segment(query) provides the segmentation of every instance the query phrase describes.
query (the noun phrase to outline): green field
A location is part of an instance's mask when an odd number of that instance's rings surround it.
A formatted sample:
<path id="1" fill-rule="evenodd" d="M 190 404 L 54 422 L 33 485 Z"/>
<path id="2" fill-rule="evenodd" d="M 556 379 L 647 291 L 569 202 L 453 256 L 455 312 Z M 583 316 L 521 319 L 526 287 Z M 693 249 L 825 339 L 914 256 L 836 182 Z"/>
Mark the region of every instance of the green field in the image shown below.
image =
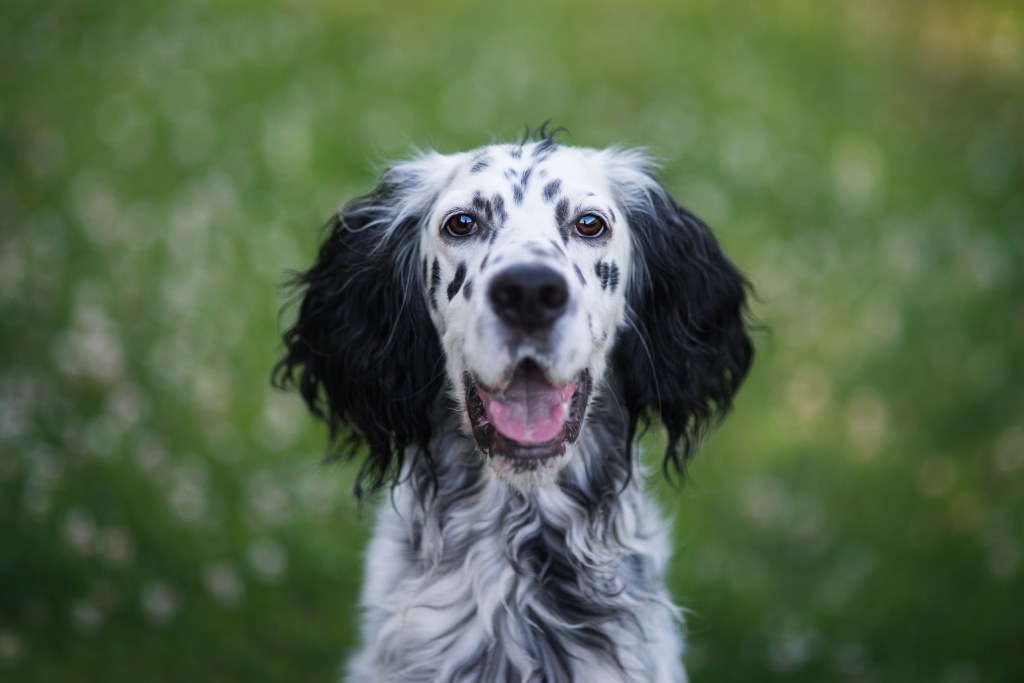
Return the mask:
<path id="1" fill-rule="evenodd" d="M 271 390 L 269 372 L 278 355 L 286 271 L 309 266 L 323 220 L 342 202 L 370 189 L 383 165 L 417 147 L 453 151 L 519 136 L 547 119 L 567 128 L 570 145 L 644 145 L 662 160 L 664 184 L 710 224 L 757 289 L 758 359 L 730 417 L 701 451 L 682 490 L 652 482 L 676 525 L 671 591 L 690 610 L 688 667 L 694 681 L 849 681 L 969 683 L 1023 680 L 1024 663 L 1024 6 L 1019 1 L 671 2 L 601 0 L 515 3 L 188 0 L 173 2 L 5 0 L 0 11 L 0 681 L 331 681 L 354 642 L 357 594 L 373 508 L 358 508 L 349 495 L 354 469 L 320 465 L 326 436 L 296 397 Z"/>

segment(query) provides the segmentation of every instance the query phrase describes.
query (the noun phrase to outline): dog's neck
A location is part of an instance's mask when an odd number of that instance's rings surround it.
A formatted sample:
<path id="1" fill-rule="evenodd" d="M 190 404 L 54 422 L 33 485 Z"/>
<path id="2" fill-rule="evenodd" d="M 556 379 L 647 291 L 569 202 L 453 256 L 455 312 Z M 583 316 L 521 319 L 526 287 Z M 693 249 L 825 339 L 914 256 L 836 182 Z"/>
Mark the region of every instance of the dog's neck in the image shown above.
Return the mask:
<path id="1" fill-rule="evenodd" d="M 436 422 L 440 427 L 433 436 L 428 451 L 413 453 L 406 483 L 395 492 L 394 505 L 406 523 L 410 556 L 427 571 L 446 570 L 464 562 L 468 553 L 485 545 L 503 545 L 501 553 L 521 576 L 539 576 L 549 569 L 553 558 L 565 558 L 578 568 L 596 568 L 601 572 L 617 565 L 620 556 L 632 554 L 630 540 L 635 534 L 636 505 L 640 505 L 642 477 L 634 463 L 625 417 L 614 394 L 607 392 L 594 400 L 570 461 L 554 482 L 527 490 L 514 489 L 496 475 L 471 438 L 459 428 L 458 416 L 444 405 L 439 408 Z"/>
<path id="2" fill-rule="evenodd" d="M 500 479 L 469 437 L 459 430 L 458 416 L 445 406 L 439 407 L 436 430 L 427 452 L 409 453 L 405 475 L 381 510 L 368 562 L 367 588 L 363 603 L 371 610 L 367 640 L 376 644 L 365 656 L 377 651 L 411 681 L 419 673 L 446 680 L 457 677 L 447 666 L 464 666 L 481 680 L 506 680 L 539 670 L 542 680 L 633 680 L 654 670 L 677 671 L 680 657 L 674 619 L 679 617 L 664 588 L 663 575 L 668 556 L 664 524 L 641 487 L 642 478 L 631 462 L 626 421 L 613 394 L 597 398 L 570 460 L 556 482 L 524 491 L 516 490 Z M 428 652 L 447 652 L 444 662 L 429 660 Z M 680 676 L 660 673 L 651 680 L 679 680 Z"/>

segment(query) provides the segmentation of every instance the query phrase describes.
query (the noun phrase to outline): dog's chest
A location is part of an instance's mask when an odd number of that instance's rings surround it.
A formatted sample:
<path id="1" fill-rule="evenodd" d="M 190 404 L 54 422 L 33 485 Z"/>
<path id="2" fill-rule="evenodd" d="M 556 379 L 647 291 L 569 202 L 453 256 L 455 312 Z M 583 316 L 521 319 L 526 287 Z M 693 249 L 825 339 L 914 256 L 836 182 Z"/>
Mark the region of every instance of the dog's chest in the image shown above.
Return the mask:
<path id="1" fill-rule="evenodd" d="M 368 642 L 379 667 L 383 664 L 401 680 L 617 680 L 609 672 L 622 671 L 622 680 L 646 680 L 655 671 L 672 667 L 671 658 L 651 651 L 652 632 L 677 632 L 660 577 L 664 542 L 651 544 L 653 537 L 640 528 L 617 528 L 615 538 L 637 541 L 631 545 L 612 544 L 580 525 L 565 527 L 556 523 L 572 520 L 571 510 L 558 510 L 557 521 L 541 513 L 532 502 L 494 500 L 445 511 L 443 518 L 432 517 L 419 506 L 382 508 L 368 562 L 364 604 L 368 611 Z"/>

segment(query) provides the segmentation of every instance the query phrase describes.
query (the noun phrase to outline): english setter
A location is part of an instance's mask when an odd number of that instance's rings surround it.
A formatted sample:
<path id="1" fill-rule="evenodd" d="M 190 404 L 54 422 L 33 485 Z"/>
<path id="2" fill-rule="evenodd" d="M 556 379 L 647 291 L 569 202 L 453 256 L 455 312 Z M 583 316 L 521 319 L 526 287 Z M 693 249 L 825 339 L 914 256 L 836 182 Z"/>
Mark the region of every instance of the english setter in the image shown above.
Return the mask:
<path id="1" fill-rule="evenodd" d="M 295 323 L 284 334 L 286 354 L 275 370 L 277 384 L 298 388 L 314 415 L 326 422 L 343 457 L 365 456 L 355 486 L 359 496 L 391 486 L 390 500 L 380 506 L 366 564 L 361 648 L 347 664 L 350 681 L 684 681 L 679 613 L 662 582 L 669 554 L 666 525 L 644 487 L 633 439 L 649 417 L 658 417 L 668 432 L 664 468 L 680 471 L 705 430 L 727 410 L 749 367 L 753 353 L 744 318 L 747 282 L 726 257 L 706 225 L 674 200 L 653 177 L 649 160 L 636 150 L 568 148 L 543 131 L 537 139 L 449 155 L 430 152 L 386 169 L 375 191 L 352 202 L 331 218 L 315 264 L 296 279 L 301 302 Z"/>

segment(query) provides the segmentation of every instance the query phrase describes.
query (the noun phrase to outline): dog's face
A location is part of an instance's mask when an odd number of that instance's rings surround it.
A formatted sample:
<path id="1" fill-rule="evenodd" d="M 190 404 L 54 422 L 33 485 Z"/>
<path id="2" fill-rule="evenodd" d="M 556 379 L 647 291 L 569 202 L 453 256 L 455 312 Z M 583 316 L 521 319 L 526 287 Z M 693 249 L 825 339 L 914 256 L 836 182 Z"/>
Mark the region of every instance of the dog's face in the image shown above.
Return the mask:
<path id="1" fill-rule="evenodd" d="M 599 151 L 557 147 L 544 141 L 527 145 L 496 145 L 446 160 L 447 180 L 421 227 L 422 276 L 432 319 L 443 345 L 449 382 L 465 419 L 465 426 L 498 474 L 517 487 L 548 481 L 570 458 L 596 382 L 604 376 L 609 345 L 624 317 L 632 248 L 625 212 L 613 194 Z"/>
<path id="2" fill-rule="evenodd" d="M 375 191 L 353 201 L 332 217 L 315 264 L 296 279 L 302 302 L 296 322 L 284 335 L 286 354 L 276 369 L 277 384 L 296 387 L 351 458 L 369 448 L 357 481 L 357 493 L 399 480 L 406 454 L 428 466 L 444 454 L 430 452 L 448 422 L 441 404 L 454 399 L 462 418 L 462 428 L 501 478 L 519 489 L 551 482 L 573 456 L 589 407 L 603 390 L 625 418 L 615 425 L 627 464 L 637 423 L 655 413 L 668 432 L 666 461 L 679 469 L 709 425 L 728 408 L 749 367 L 753 352 L 743 319 L 746 282 L 725 256 L 707 226 L 675 201 L 654 178 L 642 153 L 565 147 L 544 134 L 539 142 L 485 147 L 457 155 L 429 153 L 387 169 Z"/>

